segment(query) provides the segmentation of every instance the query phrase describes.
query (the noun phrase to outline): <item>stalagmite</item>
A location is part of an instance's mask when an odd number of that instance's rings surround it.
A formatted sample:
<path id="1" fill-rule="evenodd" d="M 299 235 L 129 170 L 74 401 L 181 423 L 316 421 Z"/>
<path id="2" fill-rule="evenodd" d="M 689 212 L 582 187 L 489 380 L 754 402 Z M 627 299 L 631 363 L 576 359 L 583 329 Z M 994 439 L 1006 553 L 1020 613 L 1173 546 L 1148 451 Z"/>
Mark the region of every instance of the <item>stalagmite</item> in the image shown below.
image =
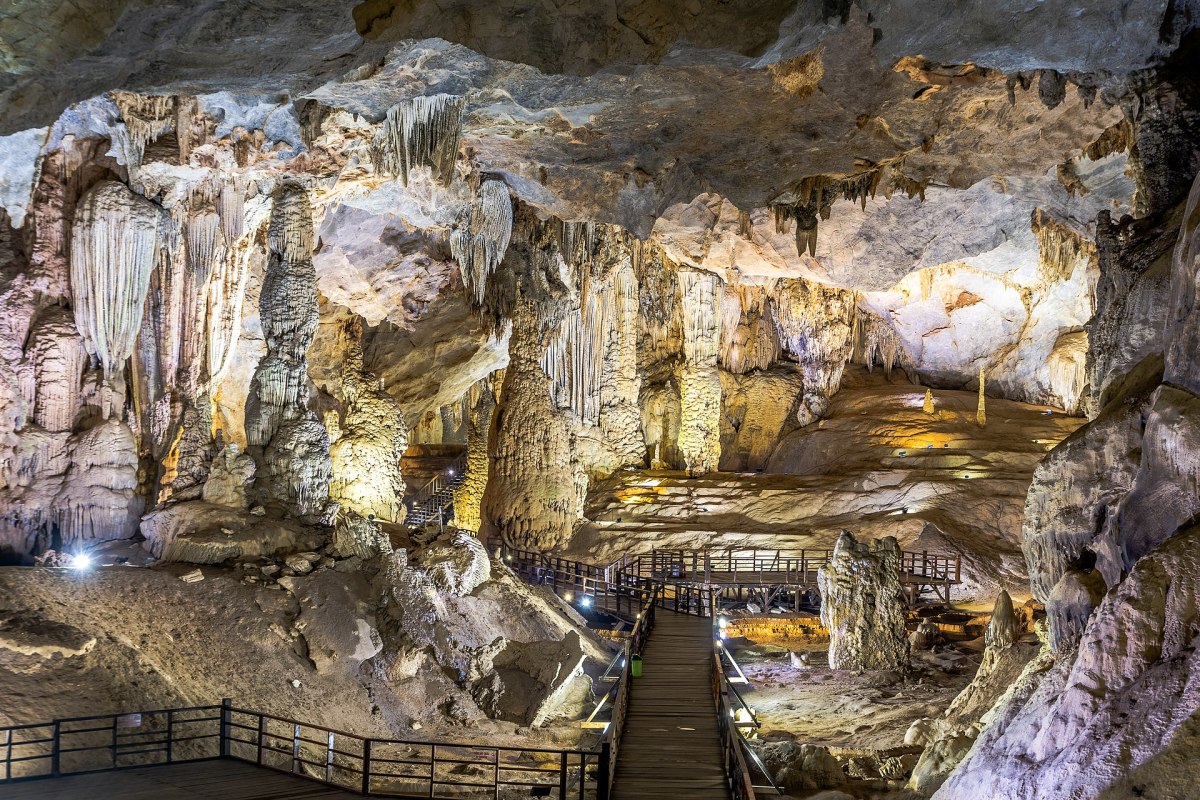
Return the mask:
<path id="1" fill-rule="evenodd" d="M 260 297 L 260 312 L 268 354 L 260 361 L 252 381 L 246 405 L 246 433 L 249 450 L 258 465 L 255 490 L 262 498 L 284 502 L 290 509 L 304 516 L 319 513 L 328 499 L 331 472 L 328 434 L 314 412 L 308 408 L 309 390 L 306 355 L 318 323 L 316 276 L 312 261 L 313 234 L 311 210 L 306 190 L 298 184 L 286 183 L 276 193 L 268 234 L 270 257 Z"/>
<path id="2" fill-rule="evenodd" d="M 857 671 L 908 669 L 910 646 L 905 624 L 905 603 L 900 578 L 901 551 L 895 537 L 887 537 L 868 543 L 859 543 L 848 531 L 842 530 L 827 564 L 818 569 L 818 585 L 821 597 L 821 622 L 830 631 L 829 664 L 831 668 Z"/>
<path id="3" fill-rule="evenodd" d="M 372 149 L 376 170 L 400 177 L 404 184 L 408 185 L 410 170 L 417 165 L 430 167 L 436 180 L 448 186 L 453 179 L 466 98 L 444 94 L 431 96 L 418 96 L 390 108 L 372 144 Z"/>
<path id="4" fill-rule="evenodd" d="M 488 481 L 482 500 L 481 538 L 499 534 L 509 544 L 550 551 L 565 544 L 570 537 L 576 517 L 576 489 L 573 471 L 571 432 L 566 416 L 555 408 L 550 395 L 550 382 L 541 365 L 542 324 L 535 304 L 522 297 L 515 307 L 509 348 L 510 360 L 492 422 L 489 447 L 492 457 Z"/>
<path id="5" fill-rule="evenodd" d="M 717 470 L 720 457 L 720 431 L 721 385 L 717 366 L 721 321 L 718 304 L 721 296 L 720 282 L 715 275 L 684 269 L 678 273 L 683 323 L 683 359 L 677 372 L 681 409 L 678 447 L 685 468 L 690 475 L 700 475 Z"/>
<path id="6" fill-rule="evenodd" d="M 488 179 L 482 182 L 476 202 L 465 206 L 449 238 L 451 253 L 459 264 L 464 283 L 475 299 L 476 305 L 482 305 L 486 291 L 488 278 L 503 258 L 511 238 L 513 219 L 512 204 L 506 185 L 501 181 Z"/>
<path id="7" fill-rule="evenodd" d="M 984 368 L 981 366 L 979 370 L 978 383 L 979 381 L 978 399 L 976 419 L 977 424 L 984 427 L 986 424 L 985 391 L 986 385 Z"/>
<path id="8" fill-rule="evenodd" d="M 105 181 L 96 185 L 82 198 L 76 211 L 71 251 L 71 284 L 76 324 L 89 353 L 99 361 L 107 379 L 117 375 L 132 352 L 141 322 L 151 274 L 158 257 L 161 209 L 116 181 Z"/>
<path id="9" fill-rule="evenodd" d="M 460 529 L 477 533 L 480 528 L 482 499 L 488 480 L 490 465 L 488 442 L 492 419 L 496 406 L 495 396 L 489 378 L 481 381 L 468 392 L 468 399 L 472 398 L 469 408 L 468 419 L 466 465 L 462 483 L 454 493 L 454 525 Z"/>
<path id="10" fill-rule="evenodd" d="M 402 522 L 404 517 L 404 484 L 399 466 L 408 443 L 408 429 L 398 402 L 379 387 L 378 378 L 364 369 L 362 346 L 362 318 L 354 317 L 342 330 L 344 359 L 342 370 L 341 389 L 345 402 L 345 411 L 337 441 L 331 447 L 332 479 L 329 490 L 331 499 L 363 517 L 374 517 L 386 522 Z"/>
<path id="11" fill-rule="evenodd" d="M 931 389 L 927 388 L 923 405 L 923 412 L 931 415 L 935 413 L 935 406 L 932 394 Z"/>

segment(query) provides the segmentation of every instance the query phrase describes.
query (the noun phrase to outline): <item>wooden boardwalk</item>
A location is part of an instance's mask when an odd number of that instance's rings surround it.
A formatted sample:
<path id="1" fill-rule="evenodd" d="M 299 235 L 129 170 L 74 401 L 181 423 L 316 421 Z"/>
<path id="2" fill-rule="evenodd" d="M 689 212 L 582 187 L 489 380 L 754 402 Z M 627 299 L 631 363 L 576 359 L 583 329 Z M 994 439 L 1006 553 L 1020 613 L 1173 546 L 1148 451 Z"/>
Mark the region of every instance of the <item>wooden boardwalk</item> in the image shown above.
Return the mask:
<path id="1" fill-rule="evenodd" d="M 700 800 L 728 800 L 731 796 L 725 773 L 712 690 L 712 619 L 658 610 L 654 627 L 644 651 L 644 675 L 633 679 L 611 796 L 617 800 L 653 800 L 657 798 Z"/>
<path id="2" fill-rule="evenodd" d="M 0 797 L 4 800 L 99 800 L 103 798 L 130 800 L 337 800 L 362 796 L 298 777 L 277 772 L 231 759 L 187 763 L 37 780 L 0 785 Z"/>

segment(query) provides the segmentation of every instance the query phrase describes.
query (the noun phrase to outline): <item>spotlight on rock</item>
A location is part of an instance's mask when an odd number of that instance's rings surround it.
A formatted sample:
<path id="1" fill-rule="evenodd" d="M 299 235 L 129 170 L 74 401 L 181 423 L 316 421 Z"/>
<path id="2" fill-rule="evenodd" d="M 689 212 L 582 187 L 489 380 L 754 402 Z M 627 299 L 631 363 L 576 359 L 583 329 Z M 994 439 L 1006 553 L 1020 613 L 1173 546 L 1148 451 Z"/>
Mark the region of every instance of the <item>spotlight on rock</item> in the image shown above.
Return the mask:
<path id="1" fill-rule="evenodd" d="M 77 553 L 72 555 L 69 561 L 69 568 L 82 571 L 91 568 L 93 564 L 92 557 L 86 553 Z"/>

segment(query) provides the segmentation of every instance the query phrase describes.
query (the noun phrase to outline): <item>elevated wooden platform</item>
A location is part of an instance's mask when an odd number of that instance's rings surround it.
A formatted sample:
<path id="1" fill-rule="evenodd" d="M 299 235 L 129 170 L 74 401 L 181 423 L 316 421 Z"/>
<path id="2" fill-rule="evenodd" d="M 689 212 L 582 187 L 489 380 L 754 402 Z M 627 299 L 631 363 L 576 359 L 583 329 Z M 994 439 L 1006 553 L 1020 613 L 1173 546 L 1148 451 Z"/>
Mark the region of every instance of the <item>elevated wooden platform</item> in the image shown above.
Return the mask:
<path id="1" fill-rule="evenodd" d="M 644 675 L 633 679 L 628 709 L 626 713 L 612 795 L 616 800 L 653 800 L 657 798 L 708 800 L 728 800 L 731 796 L 725 769 L 712 686 L 712 621 L 708 618 L 660 611 L 643 653 Z"/>
<path id="2" fill-rule="evenodd" d="M 214 760 L 36 780 L 0 786 L 0 798 L 7 800 L 99 800 L 106 797 L 115 800 L 337 800 L 360 797 L 360 795 L 231 759 Z"/>

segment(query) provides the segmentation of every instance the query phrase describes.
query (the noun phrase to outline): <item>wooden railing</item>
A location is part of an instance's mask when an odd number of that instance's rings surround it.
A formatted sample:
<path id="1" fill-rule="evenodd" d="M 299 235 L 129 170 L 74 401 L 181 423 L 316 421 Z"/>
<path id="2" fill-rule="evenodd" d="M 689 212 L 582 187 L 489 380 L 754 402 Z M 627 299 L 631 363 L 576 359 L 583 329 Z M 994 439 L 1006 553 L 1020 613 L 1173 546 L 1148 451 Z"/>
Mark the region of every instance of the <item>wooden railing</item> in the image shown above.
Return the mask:
<path id="1" fill-rule="evenodd" d="M 322 726 L 236 707 L 227 700 L 220 705 L 156 710 L 61 719 L 43 723 L 0 727 L 0 763 L 4 782 L 227 758 L 243 761 L 366 795 L 400 797 L 455 798 L 478 795 L 500 797 L 510 793 L 567 800 L 606 800 L 611 779 L 607 747 L 598 750 L 508 747 L 463 743 L 369 738 Z"/>
<path id="2" fill-rule="evenodd" d="M 649 553 L 625 556 L 613 565 L 626 573 L 655 579 L 688 581 L 706 584 L 769 585 L 811 586 L 816 584 L 817 570 L 827 562 L 832 552 L 828 549 L 791 551 L 747 549 L 739 550 L 730 548 L 721 550 L 653 550 Z M 925 552 L 902 551 L 900 569 L 902 582 L 934 586 L 960 583 L 961 557 Z"/>
<path id="3" fill-rule="evenodd" d="M 489 548 L 526 583 L 547 587 L 568 602 L 585 609 L 596 608 L 621 616 L 634 617 L 653 595 L 656 606 L 676 612 L 707 617 L 712 616 L 712 597 L 707 589 L 689 582 L 673 582 L 654 577 L 637 575 L 621 570 L 615 565 L 603 567 L 508 546 L 498 539 L 489 540 Z"/>

